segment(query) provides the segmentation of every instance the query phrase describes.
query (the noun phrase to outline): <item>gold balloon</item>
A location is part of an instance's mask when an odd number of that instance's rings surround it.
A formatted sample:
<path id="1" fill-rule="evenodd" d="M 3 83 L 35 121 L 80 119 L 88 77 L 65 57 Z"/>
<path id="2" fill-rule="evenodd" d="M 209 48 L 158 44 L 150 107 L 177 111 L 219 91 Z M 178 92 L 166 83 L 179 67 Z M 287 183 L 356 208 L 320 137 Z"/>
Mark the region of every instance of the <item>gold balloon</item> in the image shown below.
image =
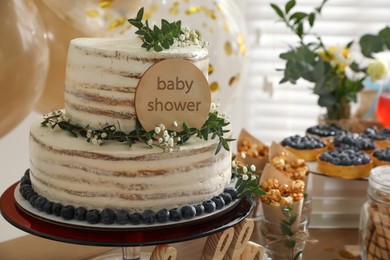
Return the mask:
<path id="1" fill-rule="evenodd" d="M 140 7 L 142 0 L 80 0 L 43 0 L 48 7 L 62 19 L 87 35 L 100 37 L 105 36 L 119 36 L 125 34 L 131 26 L 126 20 L 134 14 Z"/>
<path id="2" fill-rule="evenodd" d="M 80 37 L 86 37 L 83 33 L 77 30 L 72 26 L 60 18 L 44 4 L 42 0 L 35 0 L 35 3 L 40 11 L 42 18 L 44 22 L 49 45 L 50 55 L 50 65 L 44 90 L 41 97 L 38 101 L 34 109 L 42 114 L 46 114 L 54 109 L 60 109 L 64 107 L 64 86 L 66 65 L 67 53 L 70 41 L 75 38 Z"/>
<path id="3" fill-rule="evenodd" d="M 246 46 L 246 29 L 244 19 L 237 6 L 234 0 L 185 0 L 187 1 L 163 0 L 158 1 L 152 0 L 144 0 L 143 5 L 145 8 L 145 16 L 149 21 L 150 25 L 156 24 L 160 27 L 160 20 L 165 19 L 171 21 L 181 20 L 183 25 L 187 25 L 193 29 L 206 41 L 210 44 L 207 48 L 209 52 L 209 79 L 210 89 L 212 93 L 213 102 L 220 103 L 220 108 L 222 112 L 228 112 L 244 84 L 244 81 L 247 71 L 248 60 Z"/>
<path id="4" fill-rule="evenodd" d="M 30 113 L 41 93 L 43 89 L 48 67 L 49 59 L 49 52 L 43 23 L 39 15 L 38 10 L 33 2 L 24 0 L 2 0 L 0 3 L 0 17 L 2 17 L 2 26 L 0 26 L 0 122 L 0 139 L 11 130 Z"/>

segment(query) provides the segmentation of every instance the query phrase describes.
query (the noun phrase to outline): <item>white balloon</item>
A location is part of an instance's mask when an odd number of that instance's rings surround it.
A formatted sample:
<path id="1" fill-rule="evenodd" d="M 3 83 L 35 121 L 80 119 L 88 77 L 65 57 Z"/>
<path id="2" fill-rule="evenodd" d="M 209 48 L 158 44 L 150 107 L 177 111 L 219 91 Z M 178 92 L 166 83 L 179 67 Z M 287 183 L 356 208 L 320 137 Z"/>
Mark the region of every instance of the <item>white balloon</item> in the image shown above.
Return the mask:
<path id="1" fill-rule="evenodd" d="M 233 0 L 211 0 L 207 1 L 201 0 L 182 1 L 164 0 L 159 1 L 151 0 L 144 0 L 143 3 L 145 10 L 144 18 L 148 19 L 151 26 L 154 24 L 160 25 L 161 18 L 171 21 L 181 20 L 182 24 L 190 27 L 198 32 L 203 40 L 210 42 L 208 47 L 210 67 L 209 68 L 209 78 L 210 88 L 212 92 L 213 102 L 220 103 L 220 112 L 227 112 L 239 94 L 240 90 L 243 86 L 248 63 L 246 40 L 246 27 L 244 19 L 238 7 Z"/>
<path id="2" fill-rule="evenodd" d="M 42 92 L 45 84 L 49 61 L 49 51 L 44 26 L 37 8 L 32 1 L 20 0 L 4 0 L 0 2 L 0 14 L 3 22 L 0 28 L 0 124 L 0 138 L 9 132 L 29 114 Z"/>
<path id="3" fill-rule="evenodd" d="M 131 26 L 126 20 L 135 12 L 140 8 L 141 0 L 65 0 L 43 0 L 48 7 L 60 17 L 85 34 L 89 36 L 103 37 L 104 36 L 116 36 L 124 34 Z"/>

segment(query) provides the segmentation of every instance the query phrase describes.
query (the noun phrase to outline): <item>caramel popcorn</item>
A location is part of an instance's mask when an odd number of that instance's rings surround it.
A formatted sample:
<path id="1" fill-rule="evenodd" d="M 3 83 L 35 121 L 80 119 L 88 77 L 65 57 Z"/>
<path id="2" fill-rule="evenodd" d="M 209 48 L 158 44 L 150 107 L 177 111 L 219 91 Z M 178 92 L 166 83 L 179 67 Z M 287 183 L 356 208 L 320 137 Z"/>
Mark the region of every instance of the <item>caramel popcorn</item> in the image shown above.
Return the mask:
<path id="1" fill-rule="evenodd" d="M 281 199 L 281 194 L 279 190 L 277 189 L 270 189 L 267 194 L 269 194 L 270 197 L 272 201 L 279 202 Z"/>
<path id="2" fill-rule="evenodd" d="M 291 191 L 290 187 L 286 184 L 281 184 L 278 189 L 279 189 L 280 193 L 282 197 L 286 197 L 290 195 L 289 194 L 291 193 Z"/>
<path id="3" fill-rule="evenodd" d="M 290 187 L 288 184 L 279 184 L 279 181 L 276 179 L 266 179 L 262 184 L 263 189 L 267 194 L 260 196 L 261 202 L 273 206 L 281 206 L 279 205 L 286 206 L 291 205 L 296 202 L 303 198 L 305 183 L 301 180 L 293 180 Z"/>
<path id="4" fill-rule="evenodd" d="M 292 182 L 291 189 L 293 193 L 302 193 L 303 195 L 304 191 L 305 183 L 301 180 L 295 180 Z"/>
<path id="5" fill-rule="evenodd" d="M 302 199 L 303 199 L 303 193 L 293 193 L 292 196 L 294 202 L 298 201 Z"/>
<path id="6" fill-rule="evenodd" d="M 268 146 L 256 143 L 252 143 L 248 138 L 244 138 L 238 148 L 239 153 L 243 153 L 250 157 L 257 158 L 267 158 L 269 149 Z"/>
<path id="7" fill-rule="evenodd" d="M 293 202 L 294 202 L 292 197 L 290 196 L 285 196 L 287 197 L 282 197 L 280 201 L 280 205 L 285 206 L 287 206 L 293 204 Z"/>
<path id="8" fill-rule="evenodd" d="M 306 165 L 305 161 L 301 159 L 294 159 L 290 161 L 288 159 L 288 154 L 284 152 L 281 152 L 281 153 L 274 157 L 271 161 L 272 164 L 275 168 L 283 173 L 290 178 L 294 180 L 300 180 L 304 179 L 309 172 L 309 168 Z"/>
<path id="9" fill-rule="evenodd" d="M 279 185 L 279 183 L 277 179 L 268 179 L 264 181 L 262 185 L 263 188 L 266 192 L 270 190 L 271 189 L 278 189 Z"/>

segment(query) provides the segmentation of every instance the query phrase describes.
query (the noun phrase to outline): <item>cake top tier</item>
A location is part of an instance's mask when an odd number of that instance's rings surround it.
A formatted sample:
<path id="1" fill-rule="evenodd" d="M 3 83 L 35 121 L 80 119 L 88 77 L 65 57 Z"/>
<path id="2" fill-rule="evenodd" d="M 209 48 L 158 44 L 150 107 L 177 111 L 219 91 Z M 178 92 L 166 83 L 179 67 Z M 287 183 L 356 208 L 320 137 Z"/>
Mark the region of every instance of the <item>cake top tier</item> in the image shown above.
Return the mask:
<path id="1" fill-rule="evenodd" d="M 142 41 L 138 38 L 127 39 L 111 38 L 79 38 L 71 41 L 68 52 L 65 85 L 65 112 L 72 122 L 98 129 L 108 125 L 114 125 L 119 129 L 126 132 L 134 130 L 137 116 L 134 105 L 137 86 L 142 76 L 151 66 L 160 61 L 168 59 L 182 59 L 187 60 L 193 64 L 208 78 L 208 49 L 195 45 L 180 47 L 173 46 L 169 49 L 159 52 L 149 51 L 141 47 Z"/>

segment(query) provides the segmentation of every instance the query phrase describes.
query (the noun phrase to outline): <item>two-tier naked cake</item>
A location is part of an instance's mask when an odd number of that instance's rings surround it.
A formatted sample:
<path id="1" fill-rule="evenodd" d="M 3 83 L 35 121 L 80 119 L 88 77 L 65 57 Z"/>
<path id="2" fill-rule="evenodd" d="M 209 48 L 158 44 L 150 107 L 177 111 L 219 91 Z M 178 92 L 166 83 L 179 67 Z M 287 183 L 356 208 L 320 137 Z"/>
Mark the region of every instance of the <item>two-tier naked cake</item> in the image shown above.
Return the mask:
<path id="1" fill-rule="evenodd" d="M 98 140 L 93 140 L 88 131 L 86 135 L 90 142 L 81 137 L 76 138 L 60 127 L 53 128 L 41 126 L 42 119 L 31 126 L 30 137 L 30 173 L 31 187 L 38 196 L 43 198 L 41 204 L 53 203 L 49 205 L 41 205 L 37 202 L 32 202 L 50 213 L 54 205 L 65 207 L 73 206 L 77 218 L 84 218 L 80 215 L 92 210 L 97 211 L 108 210 L 126 212 L 130 215 L 136 213 L 142 215 L 144 211 L 157 213 L 162 210 L 167 211 L 192 207 L 198 215 L 207 210 L 211 199 L 223 193 L 227 203 L 232 194 L 228 195 L 231 190 L 225 190 L 231 179 L 231 152 L 221 148 L 217 154 L 218 138 L 205 140 L 194 136 L 174 150 L 167 151 L 139 142 L 129 147 L 128 142 L 106 141 L 100 145 L 94 145 Z M 65 90 L 65 109 L 61 111 L 70 123 L 88 129 L 103 129 L 108 126 L 127 133 L 136 130 L 137 116 L 134 99 L 140 77 L 154 64 L 165 59 L 184 59 L 195 65 L 208 78 L 208 51 L 200 46 L 172 47 L 161 52 L 149 51 L 141 47 L 140 39 L 79 38 L 71 41 L 67 60 Z M 192 216 L 191 212 L 181 212 L 186 216 Z M 55 214 L 63 214 L 59 210 L 54 208 Z M 23 196 L 31 201 L 31 194 Z M 64 212 L 65 218 L 69 218 L 69 212 Z M 218 209 L 218 200 L 215 201 Z M 76 213 L 81 208 L 82 212 Z"/>

